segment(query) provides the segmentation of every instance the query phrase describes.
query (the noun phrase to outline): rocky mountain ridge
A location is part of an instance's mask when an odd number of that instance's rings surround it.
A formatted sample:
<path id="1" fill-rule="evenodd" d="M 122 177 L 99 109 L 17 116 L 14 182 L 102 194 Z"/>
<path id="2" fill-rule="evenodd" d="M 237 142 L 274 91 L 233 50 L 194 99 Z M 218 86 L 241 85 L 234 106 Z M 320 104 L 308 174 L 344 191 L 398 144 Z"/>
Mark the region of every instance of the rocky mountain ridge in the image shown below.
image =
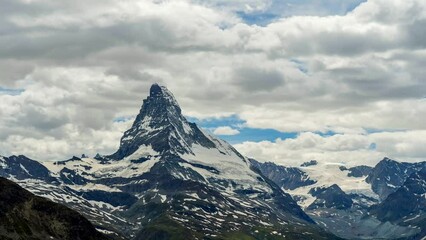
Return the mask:
<path id="1" fill-rule="evenodd" d="M 351 239 L 392 239 L 396 238 L 421 239 L 425 236 L 424 230 L 425 222 L 424 201 L 426 192 L 424 186 L 423 176 L 426 162 L 412 163 L 398 162 L 385 157 L 375 167 L 361 166 L 347 167 L 343 164 L 323 163 L 312 161 L 303 164 L 298 168 L 279 165 L 269 162 L 262 163 L 255 161 L 259 168 L 264 174 L 268 176 L 284 189 L 288 189 L 292 196 L 316 222 L 340 237 Z M 299 184 L 295 187 L 288 188 L 295 185 L 292 181 L 288 186 L 283 185 L 295 177 L 287 174 L 290 172 L 298 172 L 298 179 L 310 179 L 309 184 Z M 282 178 L 273 176 L 284 176 L 285 182 Z"/>

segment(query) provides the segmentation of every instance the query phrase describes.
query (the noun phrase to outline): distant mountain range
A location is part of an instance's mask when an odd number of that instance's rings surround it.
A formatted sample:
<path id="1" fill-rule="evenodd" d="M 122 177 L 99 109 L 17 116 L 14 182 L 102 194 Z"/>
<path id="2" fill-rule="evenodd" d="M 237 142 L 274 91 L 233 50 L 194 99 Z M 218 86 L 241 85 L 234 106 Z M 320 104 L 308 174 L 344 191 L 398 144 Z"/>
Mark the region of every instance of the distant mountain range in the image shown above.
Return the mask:
<path id="1" fill-rule="evenodd" d="M 426 168 L 426 162 L 412 163 L 398 162 L 385 157 L 375 167 L 363 166 L 347 167 L 342 164 L 330 163 L 319 163 L 315 161 L 304 163 L 299 168 L 282 166 L 271 162 L 261 163 L 252 159 L 253 164 L 259 168 L 265 176 L 270 178 L 282 188 L 287 190 L 316 222 L 340 237 L 351 239 L 423 239 L 426 235 L 426 182 L 425 178 Z"/>
<path id="2" fill-rule="evenodd" d="M 400 163 L 386 158 L 374 167 L 363 166 L 347 167 L 343 165 L 313 161 L 304 163 L 299 167 L 288 167 L 270 163 L 263 163 L 245 157 L 229 144 L 187 121 L 173 95 L 163 86 L 153 84 L 132 126 L 124 133 L 118 150 L 114 154 L 90 158 L 85 156 L 50 162 L 40 162 L 21 156 L 0 157 L 0 175 L 16 182 L 29 191 L 75 210 L 92 222 L 90 223 L 80 216 L 82 220 L 74 225 L 61 225 L 61 235 L 79 228 L 80 222 L 88 225 L 87 229 L 94 238 L 81 239 L 189 239 L 358 239 L 399 238 L 422 239 L 425 231 L 425 175 L 426 163 Z M 26 233 L 29 239 L 47 239 L 48 228 L 37 225 L 37 234 Z M 4 211 L 28 211 L 24 206 L 4 205 Z M 25 191 L 30 199 L 33 195 L 14 185 L 13 192 Z M 12 221 L 32 221 L 39 218 L 17 218 Z M 10 223 L 1 222 L 0 227 L 0 237 L 2 232 Z M 14 228 L 5 234 L 19 234 Z M 394 207 L 409 202 L 409 206 L 402 208 Z"/>

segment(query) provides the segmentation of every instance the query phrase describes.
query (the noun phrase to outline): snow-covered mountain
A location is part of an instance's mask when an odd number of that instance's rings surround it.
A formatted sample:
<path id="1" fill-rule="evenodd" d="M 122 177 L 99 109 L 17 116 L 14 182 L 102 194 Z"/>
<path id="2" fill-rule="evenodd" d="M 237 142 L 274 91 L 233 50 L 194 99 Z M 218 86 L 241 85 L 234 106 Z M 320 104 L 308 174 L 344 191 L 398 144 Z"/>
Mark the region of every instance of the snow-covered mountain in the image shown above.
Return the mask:
<path id="1" fill-rule="evenodd" d="M 388 195 L 396 191 L 400 187 L 404 184 L 405 180 L 412 174 L 420 170 L 426 166 L 426 162 L 412 163 L 400 162 L 387 158 L 385 158 L 377 164 L 371 171 L 367 177 L 366 182 L 370 183 L 374 192 L 377 193 L 382 200 L 387 199 Z"/>
<path id="2" fill-rule="evenodd" d="M 1 169 L 0 174 L 17 181 L 28 190 L 56 201 L 64 203 L 86 215 L 98 228 L 116 238 L 133 239 L 168 239 L 174 237 L 178 239 L 237 239 L 246 238 L 269 239 L 332 239 L 336 237 L 320 228 L 297 204 L 292 197 L 264 175 L 244 157 L 229 144 L 200 129 L 197 125 L 186 120 L 175 98 L 165 87 L 154 84 L 131 128 L 124 133 L 118 150 L 111 155 L 92 158 L 82 157 L 74 157 L 68 160 L 38 163 L 23 156 L 6 158 L 1 158 L 0 165 Z M 38 169 L 35 173 L 23 162 L 30 162 Z"/>
<path id="3" fill-rule="evenodd" d="M 131 128 L 125 132 L 121 140 L 120 146 L 117 152 L 108 157 L 109 159 L 120 160 L 133 154 L 138 151 L 146 151 L 140 146 L 146 146 L 151 148 L 156 154 L 171 154 L 178 155 L 189 154 L 194 155 L 194 148 L 200 148 L 211 149 L 216 148 L 225 151 L 232 151 L 235 155 L 236 151 L 232 147 L 204 133 L 193 123 L 188 122 L 181 112 L 181 110 L 176 100 L 170 91 L 166 87 L 155 84 L 150 87 L 150 95 L 143 102 L 142 107 Z"/>
<path id="4" fill-rule="evenodd" d="M 304 209 L 307 214 L 326 229 L 341 237 L 352 239 L 386 239 L 410 237 L 410 239 L 421 239 L 425 230 L 422 225 L 426 216 L 424 212 L 424 194 L 426 194 L 421 177 L 426 166 L 426 162 L 414 163 L 398 162 L 385 157 L 375 167 L 363 166 L 346 166 L 341 163 L 311 161 L 304 163 L 299 167 L 288 167 L 269 162 L 263 163 L 251 160 L 263 173 L 292 195 Z"/>

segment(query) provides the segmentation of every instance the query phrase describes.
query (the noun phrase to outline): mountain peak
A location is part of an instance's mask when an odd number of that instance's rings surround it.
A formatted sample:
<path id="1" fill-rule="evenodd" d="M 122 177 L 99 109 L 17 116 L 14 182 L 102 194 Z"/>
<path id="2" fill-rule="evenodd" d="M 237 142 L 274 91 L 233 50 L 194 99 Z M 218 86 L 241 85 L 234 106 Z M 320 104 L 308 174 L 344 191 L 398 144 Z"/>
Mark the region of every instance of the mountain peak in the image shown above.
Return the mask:
<path id="1" fill-rule="evenodd" d="M 171 94 L 166 87 L 158 84 L 159 83 L 155 83 L 151 85 L 150 90 L 150 95 L 151 97 L 162 96 L 165 94 Z"/>
<path id="2" fill-rule="evenodd" d="M 150 87 L 150 95 L 144 100 L 141 108 L 131 128 L 125 132 L 121 140 L 120 147 L 117 152 L 110 156 L 113 159 L 121 159 L 130 155 L 137 151 L 142 146 L 151 148 L 158 153 L 163 153 L 167 152 L 177 154 L 192 153 L 191 148 L 192 144 L 196 143 L 205 147 L 212 148 L 216 145 L 206 136 L 202 132 L 194 123 L 189 123 L 186 118 L 182 115 L 181 108 L 171 92 L 165 87 L 155 83 Z"/>
<path id="3" fill-rule="evenodd" d="M 392 167 L 394 166 L 404 164 L 402 163 L 401 163 L 387 157 L 384 157 L 383 159 L 379 161 L 376 165 L 376 167 L 384 167 L 389 168 L 387 167 Z"/>
<path id="4" fill-rule="evenodd" d="M 151 85 L 150 89 L 150 93 L 149 97 L 154 98 L 163 98 L 173 104 L 177 105 L 177 102 L 174 97 L 172 93 L 164 86 L 155 83 Z"/>
<path id="5" fill-rule="evenodd" d="M 171 92 L 165 87 L 156 83 L 151 86 L 150 91 L 150 95 L 144 100 L 140 111 L 133 124 L 133 126 L 136 126 L 144 120 L 157 120 L 152 122 L 163 124 L 166 122 L 170 122 L 172 118 L 177 121 L 183 120 L 184 118 L 181 113 L 181 110 L 179 105 Z"/>
<path id="6" fill-rule="evenodd" d="M 150 95 L 153 96 L 157 94 L 157 93 L 161 93 L 161 88 L 159 84 L 157 83 L 155 83 L 151 85 L 150 90 Z"/>

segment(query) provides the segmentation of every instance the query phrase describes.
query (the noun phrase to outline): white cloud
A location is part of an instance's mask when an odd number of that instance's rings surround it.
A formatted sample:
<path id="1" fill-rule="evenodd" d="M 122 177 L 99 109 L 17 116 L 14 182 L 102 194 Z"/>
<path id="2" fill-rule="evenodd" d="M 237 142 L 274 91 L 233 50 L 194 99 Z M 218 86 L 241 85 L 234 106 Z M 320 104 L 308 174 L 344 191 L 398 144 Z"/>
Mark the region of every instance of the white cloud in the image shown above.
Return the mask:
<path id="1" fill-rule="evenodd" d="M 297 16 L 278 19 L 265 27 L 246 24 L 234 11 L 263 12 L 275 5 L 274 1 L 255 0 L 247 2 L 203 1 L 120 1 L 107 0 L 81 1 L 25 1 L 3 0 L 0 15 L 0 87 L 26 90 L 18 96 L 0 95 L 0 126 L 1 154 L 20 153 L 39 158 L 64 157 L 84 151 L 84 147 L 106 153 L 113 151 L 124 128 L 113 123 L 113 118 L 136 115 L 151 83 L 158 82 L 166 85 L 173 91 L 186 115 L 201 117 L 223 116 L 235 114 L 247 122 L 248 127 L 277 129 L 283 131 L 338 132 L 349 138 L 346 148 L 333 152 L 330 143 L 320 148 L 331 153 L 346 152 L 361 159 L 376 153 L 364 148 L 374 135 L 370 134 L 365 141 L 366 129 L 376 129 L 394 134 L 395 129 L 416 132 L 425 130 L 426 109 L 424 71 L 426 51 L 424 24 L 426 20 L 426 2 L 419 0 L 369 0 L 344 16 Z M 416 152 L 418 157 L 424 153 L 411 145 L 405 145 L 396 138 L 388 143 L 398 148 L 378 146 L 380 153 Z M 404 143 L 417 138 L 413 135 L 405 135 Z M 304 144 L 317 140 L 315 136 L 306 137 Z M 294 158 L 311 156 L 295 153 Z M 100 146 L 100 139 L 106 142 L 107 147 Z"/>
<path id="2" fill-rule="evenodd" d="M 306 161 L 313 159 L 324 162 L 328 162 L 343 163 L 354 166 L 363 164 L 373 166 L 379 161 L 385 157 L 389 157 L 401 161 L 415 162 L 426 160 L 426 151 L 424 147 L 426 143 L 426 131 L 405 131 L 401 132 L 384 132 L 368 134 L 340 134 L 329 136 L 322 136 L 316 133 L 308 132 L 302 133 L 294 139 L 278 139 L 273 142 L 268 141 L 256 142 L 246 142 L 235 145 L 237 149 L 246 155 L 262 161 L 271 161 L 290 166 L 297 166 Z"/>
<path id="3" fill-rule="evenodd" d="M 237 129 L 234 129 L 228 126 L 220 126 L 222 127 L 218 127 L 212 132 L 216 135 L 236 135 L 240 133 Z"/>
<path id="4" fill-rule="evenodd" d="M 98 152 L 105 154 L 114 152 L 118 146 L 121 135 L 129 126 L 131 122 L 113 122 L 114 118 L 126 115 L 127 108 L 121 109 L 122 104 L 130 99 L 133 106 L 129 112 L 139 109 L 139 102 L 133 102 L 133 98 L 139 96 L 139 88 L 148 88 L 149 84 L 139 83 L 128 83 L 135 90 L 131 91 L 119 81 L 116 77 L 100 74 L 96 71 L 90 71 L 86 69 L 57 68 L 53 69 L 41 69 L 30 76 L 26 81 L 22 81 L 22 85 L 27 90 L 17 96 L 1 95 L 0 114 L 0 148 L 3 154 L 24 154 L 38 159 L 47 160 L 64 158 L 83 153 L 94 155 Z"/>

